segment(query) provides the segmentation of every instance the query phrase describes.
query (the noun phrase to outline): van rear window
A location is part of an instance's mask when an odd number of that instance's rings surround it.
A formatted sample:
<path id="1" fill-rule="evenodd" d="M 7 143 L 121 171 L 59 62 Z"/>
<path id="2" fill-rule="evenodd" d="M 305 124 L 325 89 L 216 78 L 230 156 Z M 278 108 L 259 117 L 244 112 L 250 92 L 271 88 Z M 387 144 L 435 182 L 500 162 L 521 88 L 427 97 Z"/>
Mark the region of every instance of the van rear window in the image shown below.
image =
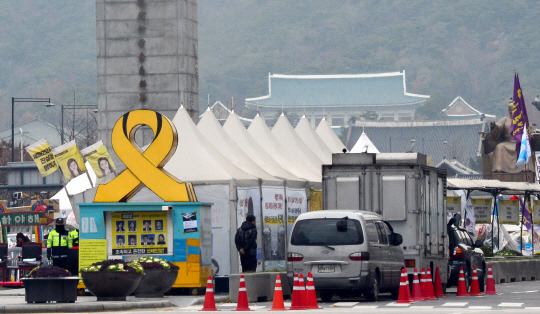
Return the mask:
<path id="1" fill-rule="evenodd" d="M 338 229 L 337 223 L 343 219 L 339 218 L 333 219 L 333 218 L 319 219 L 298 220 L 295 225 L 291 238 L 291 245 L 353 245 L 362 244 L 364 240 L 361 226 L 359 220 L 349 219 L 345 220 L 347 228 L 342 226 Z"/>

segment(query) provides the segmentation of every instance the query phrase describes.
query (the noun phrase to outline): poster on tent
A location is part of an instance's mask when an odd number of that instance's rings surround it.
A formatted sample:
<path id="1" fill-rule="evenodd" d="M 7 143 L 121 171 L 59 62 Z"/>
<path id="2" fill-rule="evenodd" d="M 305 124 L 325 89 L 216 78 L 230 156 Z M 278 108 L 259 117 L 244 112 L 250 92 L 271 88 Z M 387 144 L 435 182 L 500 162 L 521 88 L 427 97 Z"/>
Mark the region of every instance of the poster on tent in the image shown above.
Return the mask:
<path id="1" fill-rule="evenodd" d="M 512 224 L 516 225 L 519 224 L 519 200 L 499 200 L 499 223 L 504 224 Z"/>
<path id="2" fill-rule="evenodd" d="M 461 212 L 461 197 L 459 196 L 448 196 L 447 199 L 447 215 L 451 218 L 455 213 L 460 214 Z"/>
<path id="3" fill-rule="evenodd" d="M 540 224 L 540 200 L 533 200 L 533 223 L 536 224 Z"/>
<path id="4" fill-rule="evenodd" d="M 108 175 L 116 173 L 116 168 L 111 158 L 108 153 L 107 149 L 101 140 L 94 144 L 85 148 L 81 150 L 81 153 L 88 162 L 92 168 L 98 178 L 101 178 Z"/>
<path id="5" fill-rule="evenodd" d="M 235 252 L 234 243 L 231 244 L 230 237 L 231 229 L 231 218 L 230 214 L 231 212 L 229 198 L 229 185 L 195 185 L 194 188 L 198 201 L 211 203 L 211 225 L 212 271 L 215 276 L 227 276 L 231 274 L 231 265 L 230 260 L 231 252 Z M 232 272 L 235 273 L 239 270 L 234 270 Z"/>
<path id="6" fill-rule="evenodd" d="M 287 202 L 287 239 L 289 238 L 294 224 L 298 216 L 302 213 L 307 212 L 307 197 L 305 189 L 300 189 L 286 188 Z"/>
<path id="7" fill-rule="evenodd" d="M 471 197 L 471 202 L 474 209 L 474 213 L 476 221 L 477 224 L 490 223 L 491 221 L 491 211 L 492 199 L 490 198 L 485 198 Z"/>
<path id="8" fill-rule="evenodd" d="M 69 142 L 59 146 L 53 149 L 54 156 L 57 162 L 61 169 L 63 174 L 67 181 L 69 181 L 74 178 L 84 173 L 86 169 L 82 156 L 76 144 L 75 140 Z"/>
<path id="9" fill-rule="evenodd" d="M 24 148 L 33 159 L 37 166 L 40 173 L 44 177 L 54 172 L 58 169 L 58 165 L 51 148 L 49 143 L 44 138 Z"/>
<path id="10" fill-rule="evenodd" d="M 540 252 L 540 224 L 534 224 L 533 227 L 534 231 L 533 238 L 534 254 L 536 254 L 538 252 Z"/>
<path id="11" fill-rule="evenodd" d="M 285 262 L 286 235 L 284 222 L 285 212 L 285 202 L 284 187 L 262 187 L 262 205 L 263 227 L 262 235 L 263 243 L 264 267 L 265 270 L 284 270 L 286 265 Z"/>

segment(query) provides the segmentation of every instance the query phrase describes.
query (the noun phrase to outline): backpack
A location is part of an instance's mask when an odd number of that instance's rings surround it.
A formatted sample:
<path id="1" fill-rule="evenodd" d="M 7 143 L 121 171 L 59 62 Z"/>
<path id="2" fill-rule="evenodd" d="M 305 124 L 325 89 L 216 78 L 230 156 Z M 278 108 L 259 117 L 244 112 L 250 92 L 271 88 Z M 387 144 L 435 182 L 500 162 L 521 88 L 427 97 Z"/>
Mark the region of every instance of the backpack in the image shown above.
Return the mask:
<path id="1" fill-rule="evenodd" d="M 239 229 L 238 227 L 235 237 L 235 242 L 239 247 L 244 248 L 246 247 L 247 241 L 246 239 L 250 236 L 251 232 L 251 229 L 248 229 L 248 232 L 244 231 L 241 227 Z"/>

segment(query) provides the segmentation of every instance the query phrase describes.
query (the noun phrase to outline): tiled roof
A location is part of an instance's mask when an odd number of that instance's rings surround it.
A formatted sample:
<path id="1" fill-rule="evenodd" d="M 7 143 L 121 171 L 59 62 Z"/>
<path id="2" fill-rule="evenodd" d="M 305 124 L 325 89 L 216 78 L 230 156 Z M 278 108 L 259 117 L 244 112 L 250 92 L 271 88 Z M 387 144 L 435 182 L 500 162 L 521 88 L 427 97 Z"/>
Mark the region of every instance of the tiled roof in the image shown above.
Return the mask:
<path id="1" fill-rule="evenodd" d="M 361 122 L 352 128 L 350 138 L 346 146 L 350 150 L 360 136 L 363 130 L 380 152 L 407 152 L 412 150 L 430 156 L 433 163 L 435 165 L 445 158 L 450 158 L 455 159 L 468 167 L 471 158 L 476 159 L 477 154 L 480 150 L 480 132 L 486 129 L 485 122 L 478 120 L 467 120 L 465 121 L 414 122 Z"/>
<path id="2" fill-rule="evenodd" d="M 358 106 L 419 105 L 426 101 L 430 96 L 408 93 L 406 89 L 405 71 L 399 72 L 368 74 L 340 75 L 291 75 L 269 74 L 269 95 L 246 99 L 246 104 L 251 106 L 272 107 L 315 107 Z"/>

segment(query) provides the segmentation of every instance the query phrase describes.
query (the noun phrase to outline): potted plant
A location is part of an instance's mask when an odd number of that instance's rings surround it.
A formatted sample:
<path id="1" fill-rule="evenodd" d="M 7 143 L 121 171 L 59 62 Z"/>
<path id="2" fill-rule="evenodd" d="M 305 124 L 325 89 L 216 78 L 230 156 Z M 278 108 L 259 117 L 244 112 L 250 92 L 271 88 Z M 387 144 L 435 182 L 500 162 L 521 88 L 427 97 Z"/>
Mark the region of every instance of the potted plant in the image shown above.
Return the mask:
<path id="1" fill-rule="evenodd" d="M 126 263 L 122 260 L 106 260 L 101 262 L 97 262 L 88 267 L 85 267 L 80 270 L 83 281 L 86 287 L 92 294 L 96 296 L 98 301 L 125 301 L 127 296 L 135 290 L 139 284 L 144 273 L 143 267 L 137 262 Z"/>
<path id="2" fill-rule="evenodd" d="M 136 297 L 156 298 L 161 297 L 170 289 L 176 280 L 178 275 L 179 267 L 163 259 L 150 256 L 148 257 L 142 257 L 134 261 L 140 264 L 144 268 L 145 274 L 134 293 Z"/>
<path id="3" fill-rule="evenodd" d="M 43 266 L 34 268 L 22 281 L 25 289 L 25 299 L 27 303 L 41 303 L 57 301 L 58 303 L 63 302 L 75 302 L 77 299 L 77 287 L 78 283 L 81 278 L 72 276 L 70 272 L 65 269 L 55 266 Z"/>

